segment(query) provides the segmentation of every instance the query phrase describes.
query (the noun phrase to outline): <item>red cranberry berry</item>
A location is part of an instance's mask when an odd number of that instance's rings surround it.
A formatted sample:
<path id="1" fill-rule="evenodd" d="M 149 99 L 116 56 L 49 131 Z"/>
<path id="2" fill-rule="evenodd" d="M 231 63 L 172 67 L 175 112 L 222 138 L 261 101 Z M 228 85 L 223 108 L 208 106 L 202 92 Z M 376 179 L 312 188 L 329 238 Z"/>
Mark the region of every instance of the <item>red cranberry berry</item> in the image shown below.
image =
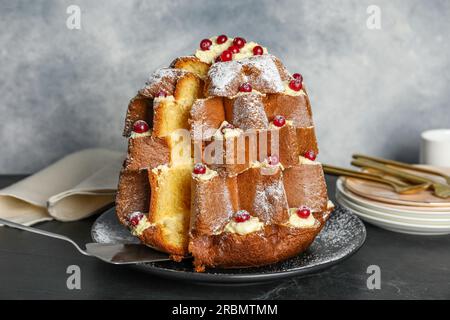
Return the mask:
<path id="1" fill-rule="evenodd" d="M 300 91 L 302 88 L 302 81 L 297 79 L 293 79 L 295 80 L 291 80 L 289 84 L 289 88 L 295 91 Z"/>
<path id="2" fill-rule="evenodd" d="M 214 63 L 221 62 L 221 58 L 220 55 L 216 57 L 214 61 L 216 62 Z"/>
<path id="3" fill-rule="evenodd" d="M 146 122 L 142 120 L 139 120 L 134 123 L 133 130 L 134 132 L 139 134 L 147 132 L 149 130 L 149 126 Z"/>
<path id="4" fill-rule="evenodd" d="M 310 209 L 306 207 L 301 207 L 303 208 L 299 208 L 296 213 L 297 213 L 297 215 L 301 218 L 306 219 L 310 216 L 311 212 L 311 210 Z"/>
<path id="5" fill-rule="evenodd" d="M 219 35 L 216 40 L 217 44 L 221 44 L 225 43 L 228 39 L 229 38 L 225 35 Z"/>
<path id="6" fill-rule="evenodd" d="M 252 91 L 252 87 L 250 83 L 247 82 L 240 85 L 242 86 L 239 87 L 239 91 L 242 92 L 250 92 Z"/>
<path id="7" fill-rule="evenodd" d="M 253 49 L 253 54 L 256 55 L 263 55 L 263 48 L 260 46 L 255 46 Z"/>
<path id="8" fill-rule="evenodd" d="M 292 76 L 293 78 L 302 82 L 303 80 L 303 76 L 299 73 L 294 73 Z"/>
<path id="9" fill-rule="evenodd" d="M 200 48 L 202 51 L 206 51 L 209 50 L 211 45 L 212 45 L 212 41 L 209 39 L 203 39 L 200 43 Z"/>
<path id="10" fill-rule="evenodd" d="M 239 223 L 244 222 L 249 220 L 251 216 L 250 215 L 246 210 L 240 210 L 236 212 L 234 216 L 234 220 Z"/>
<path id="11" fill-rule="evenodd" d="M 285 117 L 281 115 L 278 115 L 274 117 L 273 124 L 277 127 L 283 127 L 285 125 L 286 121 Z"/>
<path id="12" fill-rule="evenodd" d="M 222 127 L 221 130 L 222 134 L 224 134 L 226 129 L 235 129 L 235 126 L 229 123 L 228 123 Z"/>
<path id="13" fill-rule="evenodd" d="M 222 62 L 231 61 L 232 59 L 232 52 L 228 50 L 224 50 L 220 56 L 220 61 Z"/>
<path id="14" fill-rule="evenodd" d="M 136 227 L 142 219 L 144 216 L 144 214 L 140 212 L 134 212 L 130 214 L 128 218 L 129 222 L 129 223 L 131 226 Z"/>
<path id="15" fill-rule="evenodd" d="M 205 174 L 206 172 L 206 167 L 205 165 L 201 163 L 198 163 L 194 165 L 193 172 L 195 174 Z"/>
<path id="16" fill-rule="evenodd" d="M 245 39 L 240 37 L 236 37 L 233 41 L 233 44 L 239 48 L 239 49 L 244 47 L 246 43 L 246 40 Z"/>
<path id="17" fill-rule="evenodd" d="M 276 155 L 272 155 L 268 157 L 268 161 L 269 165 L 270 165 L 274 166 L 279 164 L 279 157 Z"/>
<path id="18" fill-rule="evenodd" d="M 157 93 L 156 97 L 167 97 L 167 93 L 165 91 L 161 90 Z"/>
<path id="19" fill-rule="evenodd" d="M 233 45 L 231 46 L 227 49 L 233 53 L 231 54 L 235 54 L 240 52 L 239 46 L 238 48 L 236 45 Z"/>
<path id="20" fill-rule="evenodd" d="M 316 161 L 315 160 L 317 156 L 315 152 L 311 150 L 307 151 L 304 155 L 304 157 L 312 161 Z"/>

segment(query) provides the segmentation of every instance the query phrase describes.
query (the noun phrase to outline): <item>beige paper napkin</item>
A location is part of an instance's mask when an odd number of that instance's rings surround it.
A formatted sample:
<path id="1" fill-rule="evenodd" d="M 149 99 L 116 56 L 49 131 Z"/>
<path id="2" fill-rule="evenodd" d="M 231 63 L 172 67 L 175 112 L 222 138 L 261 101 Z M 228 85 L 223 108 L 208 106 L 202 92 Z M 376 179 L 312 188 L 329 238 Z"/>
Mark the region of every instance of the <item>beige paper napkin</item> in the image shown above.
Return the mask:
<path id="1" fill-rule="evenodd" d="M 40 222 L 55 219 L 61 221 L 75 221 L 86 217 L 113 202 L 117 187 L 119 172 L 125 155 L 119 152 L 102 149 L 87 149 L 69 155 L 46 168 L 10 186 L 0 190 L 0 217 L 9 220 L 26 225 L 30 225 Z"/>

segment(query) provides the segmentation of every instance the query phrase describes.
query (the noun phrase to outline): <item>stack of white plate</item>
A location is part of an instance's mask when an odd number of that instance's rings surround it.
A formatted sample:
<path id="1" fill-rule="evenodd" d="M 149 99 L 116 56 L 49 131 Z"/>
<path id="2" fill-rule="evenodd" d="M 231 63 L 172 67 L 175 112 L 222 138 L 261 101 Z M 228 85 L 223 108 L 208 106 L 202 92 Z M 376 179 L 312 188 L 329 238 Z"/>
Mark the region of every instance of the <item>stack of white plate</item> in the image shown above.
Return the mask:
<path id="1" fill-rule="evenodd" d="M 349 209 L 359 216 L 362 220 L 385 229 L 397 232 L 421 235 L 439 235 L 450 234 L 450 201 L 434 202 L 413 202 L 411 197 L 404 199 L 394 199 L 391 197 L 382 197 L 383 193 L 379 193 L 377 197 L 358 192 L 355 188 L 358 184 L 355 184 L 349 188 L 350 185 L 344 177 L 337 180 L 336 199 L 343 206 Z"/>

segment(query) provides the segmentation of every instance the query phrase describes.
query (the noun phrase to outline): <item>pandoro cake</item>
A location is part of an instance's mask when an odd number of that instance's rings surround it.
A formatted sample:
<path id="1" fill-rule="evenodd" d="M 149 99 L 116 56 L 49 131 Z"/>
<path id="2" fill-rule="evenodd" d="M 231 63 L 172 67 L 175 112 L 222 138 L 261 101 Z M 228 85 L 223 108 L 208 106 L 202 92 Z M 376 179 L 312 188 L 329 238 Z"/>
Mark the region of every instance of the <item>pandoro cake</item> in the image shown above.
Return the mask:
<path id="1" fill-rule="evenodd" d="M 277 262 L 299 254 L 308 248 L 323 227 L 334 207 L 328 199 L 322 166 L 316 159 L 319 152 L 313 123 L 311 106 L 302 76 L 298 73 L 291 74 L 279 59 L 269 53 L 267 48 L 239 37 L 233 38 L 221 35 L 200 41 L 199 47 L 193 55 L 176 58 L 169 67 L 160 69 L 152 74 L 146 84 L 129 103 L 125 121 L 124 136 L 128 138 L 128 153 L 120 175 L 116 204 L 117 217 L 143 244 L 168 253 L 175 262 L 188 255 L 193 255 L 193 267 L 199 272 L 212 267 L 231 268 L 261 266 Z"/>

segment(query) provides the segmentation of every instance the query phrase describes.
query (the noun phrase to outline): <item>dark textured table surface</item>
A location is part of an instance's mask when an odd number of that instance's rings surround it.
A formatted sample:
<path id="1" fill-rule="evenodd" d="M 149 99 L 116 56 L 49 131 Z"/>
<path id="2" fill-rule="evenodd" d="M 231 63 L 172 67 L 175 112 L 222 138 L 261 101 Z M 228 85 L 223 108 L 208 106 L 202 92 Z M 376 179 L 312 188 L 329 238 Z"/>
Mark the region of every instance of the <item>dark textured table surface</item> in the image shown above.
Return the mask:
<path id="1" fill-rule="evenodd" d="M 0 298 L 19 299 L 208 299 L 416 299 L 450 299 L 450 236 L 417 236 L 394 233 L 367 224 L 367 239 L 365 245 L 354 255 L 340 264 L 321 272 L 302 277 L 296 277 L 272 283 L 243 286 L 222 286 L 200 285 L 163 279 L 122 266 L 109 265 L 98 260 L 80 255 L 71 245 L 61 241 L 5 227 L 0 228 Z M 40 224 L 36 227 L 69 236 L 81 244 L 90 242 L 90 228 L 96 216 L 78 222 L 64 223 L 53 221 Z M 81 270 L 81 290 L 68 290 L 66 283 L 69 276 L 66 272 L 69 265 L 78 265 Z M 367 285 L 367 268 L 371 265 L 378 265 L 381 270 L 381 289 L 368 290 Z M 0 189 L 16 181 L 22 176 L 0 176 Z M 335 178 L 328 178 L 329 194 L 334 199 Z"/>

